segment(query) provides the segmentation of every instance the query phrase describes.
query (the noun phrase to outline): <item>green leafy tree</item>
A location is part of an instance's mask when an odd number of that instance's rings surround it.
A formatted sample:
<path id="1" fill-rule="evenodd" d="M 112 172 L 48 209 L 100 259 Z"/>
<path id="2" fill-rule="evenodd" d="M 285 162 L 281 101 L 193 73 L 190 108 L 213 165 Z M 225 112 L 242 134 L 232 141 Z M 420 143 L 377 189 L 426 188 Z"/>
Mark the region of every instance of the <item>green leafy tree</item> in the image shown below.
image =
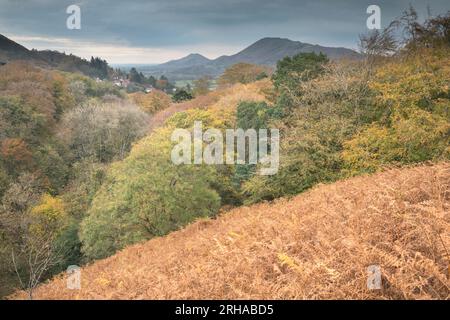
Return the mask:
<path id="1" fill-rule="evenodd" d="M 170 159 L 171 144 L 170 139 L 171 130 L 164 129 L 156 132 L 135 145 L 130 155 L 124 161 L 113 164 L 109 171 L 105 182 L 95 197 L 87 217 L 82 221 L 80 235 L 83 245 L 82 249 L 84 254 L 91 259 L 103 258 L 130 244 L 154 237 L 163 235 L 179 228 L 199 217 L 207 217 L 216 214 L 220 205 L 220 197 L 210 186 L 214 171 L 210 166 L 174 165 Z"/>
<path id="2" fill-rule="evenodd" d="M 142 83 L 144 82 L 144 78 L 143 78 L 142 74 L 137 71 L 135 67 L 131 68 L 129 76 L 130 81 L 141 84 Z"/>
<path id="3" fill-rule="evenodd" d="M 185 90 L 181 89 L 182 90 L 177 90 L 175 94 L 173 95 L 172 100 L 175 102 L 180 102 L 189 100 L 193 99 L 193 97 L 190 93 Z"/>
<path id="4" fill-rule="evenodd" d="M 313 52 L 311 53 L 301 53 L 291 57 L 286 57 L 278 62 L 276 70 L 272 77 L 273 84 L 278 92 L 278 106 L 281 106 L 281 109 L 288 110 L 292 108 L 294 103 L 294 100 L 303 93 L 300 89 L 300 83 L 313 79 L 324 72 L 324 65 L 328 63 L 328 58 L 322 53 L 317 54 Z"/>
<path id="5" fill-rule="evenodd" d="M 259 129 L 267 129 L 268 127 L 273 109 L 268 106 L 265 102 L 260 102 L 244 101 L 238 104 L 236 114 L 236 127 L 245 130 L 254 129 L 257 133 Z M 236 168 L 236 172 L 233 178 L 234 183 L 240 186 L 242 182 L 247 180 L 255 174 L 256 170 L 256 165 L 252 164 L 240 164 L 235 166 Z"/>
<path id="6" fill-rule="evenodd" d="M 302 81 L 307 81 L 316 77 L 324 71 L 324 65 L 329 61 L 325 54 L 321 53 L 317 54 L 313 52 L 311 53 L 301 53 L 291 57 L 286 57 L 278 62 L 276 70 L 272 77 L 273 83 L 277 89 L 282 89 L 283 87 L 294 88 Z"/>

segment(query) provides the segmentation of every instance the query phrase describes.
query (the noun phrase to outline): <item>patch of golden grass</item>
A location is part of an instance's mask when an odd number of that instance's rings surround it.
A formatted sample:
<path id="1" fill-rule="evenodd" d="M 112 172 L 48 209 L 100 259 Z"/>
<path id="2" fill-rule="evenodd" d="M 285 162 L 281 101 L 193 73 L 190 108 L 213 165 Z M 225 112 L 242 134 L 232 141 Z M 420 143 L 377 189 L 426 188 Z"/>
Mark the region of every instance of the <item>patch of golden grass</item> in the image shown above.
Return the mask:
<path id="1" fill-rule="evenodd" d="M 400 169 L 393 169 L 370 176 L 362 176 L 327 185 L 321 185 L 294 198 L 234 209 L 214 220 L 200 220 L 179 231 L 125 249 L 112 257 L 94 263 L 82 269 L 82 290 L 67 290 L 64 274 L 39 287 L 35 295 L 39 299 L 346 299 L 449 299 L 448 267 L 449 263 L 448 249 L 450 241 L 450 163 Z M 367 266 L 377 264 L 382 269 L 382 290 L 367 290 Z M 20 293 L 17 298 L 26 297 Z"/>

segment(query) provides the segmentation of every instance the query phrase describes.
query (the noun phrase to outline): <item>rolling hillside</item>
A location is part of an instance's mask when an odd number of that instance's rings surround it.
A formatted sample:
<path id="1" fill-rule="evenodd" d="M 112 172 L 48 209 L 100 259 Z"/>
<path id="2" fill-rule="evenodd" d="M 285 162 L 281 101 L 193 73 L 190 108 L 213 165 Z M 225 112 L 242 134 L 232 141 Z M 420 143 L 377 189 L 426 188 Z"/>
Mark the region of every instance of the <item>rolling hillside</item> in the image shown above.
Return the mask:
<path id="1" fill-rule="evenodd" d="M 330 59 L 349 58 L 358 58 L 360 55 L 354 51 L 346 48 L 335 48 L 309 44 L 282 38 L 264 38 L 259 40 L 243 50 L 233 55 L 217 57 L 217 59 L 211 60 L 199 54 L 191 54 L 183 58 L 158 65 L 139 69 L 148 74 L 155 76 L 165 75 L 172 80 L 186 80 L 195 79 L 207 74 L 212 77 L 218 77 L 228 67 L 234 64 L 241 62 L 271 66 L 275 66 L 277 61 L 287 56 L 293 56 L 299 53 L 306 52 L 325 53 Z"/>
<path id="2" fill-rule="evenodd" d="M 290 199 L 239 208 L 223 214 L 214 220 L 200 220 L 184 229 L 125 249 L 112 257 L 94 263 L 82 269 L 82 290 L 66 290 L 66 280 L 62 275 L 38 288 L 35 296 L 39 299 L 300 299 L 391 299 L 450 298 L 448 277 L 450 234 L 450 163 L 400 169 L 393 169 L 370 176 L 362 176 L 327 185 L 320 185 L 308 192 Z M 382 272 L 382 290 L 367 290 L 367 268 L 371 265 L 380 265 Z"/>

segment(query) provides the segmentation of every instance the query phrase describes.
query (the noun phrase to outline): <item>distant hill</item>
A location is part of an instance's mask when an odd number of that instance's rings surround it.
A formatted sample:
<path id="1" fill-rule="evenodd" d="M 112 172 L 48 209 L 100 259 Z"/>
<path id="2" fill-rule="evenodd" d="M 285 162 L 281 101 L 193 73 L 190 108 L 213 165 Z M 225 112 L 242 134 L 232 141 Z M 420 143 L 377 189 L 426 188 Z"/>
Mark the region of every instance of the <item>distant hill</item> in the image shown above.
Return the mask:
<path id="1" fill-rule="evenodd" d="M 37 65 L 69 72 L 78 72 L 91 77 L 106 78 L 112 69 L 108 67 L 107 62 L 97 58 L 88 61 L 76 56 L 49 50 L 40 51 L 36 50 L 30 50 L 25 47 L 2 35 L 0 35 L 0 63 L 7 63 L 12 61 L 21 60 L 30 61 Z"/>
<path id="2" fill-rule="evenodd" d="M 310 44 L 281 38 L 263 38 L 241 51 L 233 55 L 221 57 L 211 60 L 197 53 L 189 55 L 180 59 L 174 60 L 159 65 L 135 66 L 143 73 L 157 77 L 164 75 L 172 81 L 177 80 L 193 80 L 205 75 L 215 78 L 222 74 L 227 67 L 239 62 L 244 62 L 274 67 L 279 60 L 287 56 L 293 56 L 302 52 L 309 52 L 324 53 L 331 59 L 349 58 L 353 59 L 361 57 L 358 53 L 346 48 L 336 48 Z M 104 78 L 106 74 L 111 73 L 112 69 L 102 63 L 103 61 L 98 59 L 94 62 L 85 60 L 73 55 L 47 50 L 43 51 L 31 50 L 0 34 L 0 63 L 18 60 L 31 60 L 36 64 L 68 72 L 79 72 L 91 77 L 97 77 Z"/>
<path id="3" fill-rule="evenodd" d="M 205 57 L 200 54 L 191 54 L 181 59 L 173 60 L 156 66 L 169 70 L 174 69 L 188 67 L 201 65 L 202 64 L 209 63 L 212 61 L 211 60 Z"/>
<path id="4" fill-rule="evenodd" d="M 339 59 L 344 58 L 357 59 L 361 55 L 352 50 L 345 48 L 336 48 L 310 44 L 281 38 L 263 38 L 241 51 L 231 56 L 222 56 L 216 59 L 211 60 L 199 54 L 191 54 L 183 58 L 158 65 L 143 68 L 139 70 L 157 77 L 164 75 L 171 80 L 186 80 L 199 78 L 204 75 L 208 75 L 212 77 L 217 77 L 229 66 L 239 62 L 243 62 L 271 66 L 275 66 L 278 61 L 287 56 L 293 56 L 299 53 L 306 52 L 324 53 L 331 59 Z"/>
<path id="5" fill-rule="evenodd" d="M 0 34 L 0 61 L 5 62 L 21 58 L 22 59 L 28 59 L 32 57 L 32 52 L 23 46 Z"/>
<path id="6" fill-rule="evenodd" d="M 63 274 L 40 286 L 34 295 L 36 299 L 383 299 L 449 299 L 445 243 L 449 242 L 448 219 L 450 176 L 450 163 L 442 163 L 431 166 L 395 169 L 369 176 L 362 176 L 320 186 L 291 199 L 280 199 L 275 202 L 237 208 L 214 219 L 203 219 L 183 229 L 162 237 L 128 247 L 109 258 L 97 261 L 81 269 L 82 285 L 80 290 L 67 290 L 67 275 Z M 380 266 L 382 274 L 381 290 L 368 290 L 368 266 Z M 26 293 L 19 293 L 12 298 L 27 298 Z"/>

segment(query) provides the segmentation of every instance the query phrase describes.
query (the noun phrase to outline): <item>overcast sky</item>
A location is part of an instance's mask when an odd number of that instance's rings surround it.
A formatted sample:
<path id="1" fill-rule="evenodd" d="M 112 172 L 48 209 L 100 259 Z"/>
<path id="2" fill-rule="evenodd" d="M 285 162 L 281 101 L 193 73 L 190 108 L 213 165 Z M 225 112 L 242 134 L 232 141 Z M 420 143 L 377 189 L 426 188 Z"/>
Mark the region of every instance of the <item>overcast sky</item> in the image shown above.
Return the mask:
<path id="1" fill-rule="evenodd" d="M 212 59 L 223 54 L 233 54 L 263 37 L 281 37 L 299 41 L 328 46 L 340 46 L 356 48 L 358 34 L 366 31 L 367 7 L 372 4 L 379 5 L 381 9 L 382 25 L 386 25 L 393 18 L 398 16 L 411 4 L 425 17 L 428 4 L 433 14 L 444 13 L 450 9 L 450 0 L 387 0 L 383 1 L 365 0 L 170 0 L 0 0 L 0 33 L 30 48 L 59 50 L 87 58 L 93 55 L 103 57 L 111 63 L 160 63 L 192 53 L 200 53 Z M 66 8 L 72 4 L 78 4 L 81 9 L 81 30 L 67 30 L 66 25 L 67 16 Z"/>

